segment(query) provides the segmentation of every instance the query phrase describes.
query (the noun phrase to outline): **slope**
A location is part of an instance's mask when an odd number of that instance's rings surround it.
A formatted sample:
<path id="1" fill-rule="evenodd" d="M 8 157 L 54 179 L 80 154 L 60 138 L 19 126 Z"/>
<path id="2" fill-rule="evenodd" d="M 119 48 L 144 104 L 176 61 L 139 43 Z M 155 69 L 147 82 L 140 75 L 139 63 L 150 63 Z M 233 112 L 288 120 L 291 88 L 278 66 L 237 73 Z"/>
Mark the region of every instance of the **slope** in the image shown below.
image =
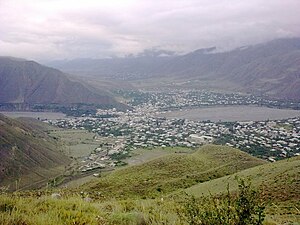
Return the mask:
<path id="1" fill-rule="evenodd" d="M 186 189 L 185 192 L 186 192 L 195 196 L 198 197 L 205 195 L 226 193 L 228 184 L 231 191 L 237 190 L 237 186 L 236 177 L 250 179 L 253 185 L 257 187 L 262 187 L 265 195 L 267 197 L 277 201 L 294 200 L 300 201 L 300 157 L 298 156 L 293 158 L 292 158 L 262 165 L 251 168 L 226 176 L 206 182 L 198 184 Z"/>
<path id="2" fill-rule="evenodd" d="M 268 220 L 270 224 L 297 224 L 300 220 L 299 208 L 300 206 L 300 158 L 298 155 L 297 157 L 258 166 L 241 171 L 228 176 L 223 177 L 199 184 L 193 186 L 184 190 L 184 192 L 197 197 L 225 194 L 228 186 L 231 192 L 236 192 L 238 188 L 236 177 L 240 178 L 249 179 L 251 183 L 254 187 L 262 192 L 262 199 L 267 205 L 266 212 Z M 182 195 L 182 192 L 178 192 L 174 195 Z"/>
<path id="3" fill-rule="evenodd" d="M 77 80 L 72 80 L 66 75 L 60 71 L 55 69 L 43 66 L 35 62 L 5 57 L 0 57 L 0 103 L 11 103 L 44 104 L 52 104 L 50 103 L 63 104 L 81 103 L 90 104 L 96 104 L 106 106 L 112 106 L 119 105 L 115 99 L 106 92 L 92 87 Z"/>
<path id="4" fill-rule="evenodd" d="M 15 184 L 20 188 L 32 185 L 39 182 L 45 181 L 49 178 L 58 175 L 70 161 L 68 157 L 63 154 L 63 149 L 57 141 L 47 135 L 43 128 L 43 125 L 38 125 L 38 123 L 28 124 L 25 121 L 10 119 L 0 114 L 0 186 L 10 186 L 10 190 L 16 188 Z M 18 180 L 17 184 L 14 182 Z"/>
<path id="5" fill-rule="evenodd" d="M 112 173 L 82 187 L 87 191 L 96 193 L 101 192 L 102 197 L 130 198 L 141 197 L 150 198 L 162 195 L 180 189 L 189 187 L 195 184 L 227 175 L 251 167 L 265 163 L 265 162 L 238 150 L 231 148 L 222 146 L 208 145 L 201 148 L 192 154 L 173 154 L 155 159 L 140 165 L 133 166 L 118 170 Z"/>

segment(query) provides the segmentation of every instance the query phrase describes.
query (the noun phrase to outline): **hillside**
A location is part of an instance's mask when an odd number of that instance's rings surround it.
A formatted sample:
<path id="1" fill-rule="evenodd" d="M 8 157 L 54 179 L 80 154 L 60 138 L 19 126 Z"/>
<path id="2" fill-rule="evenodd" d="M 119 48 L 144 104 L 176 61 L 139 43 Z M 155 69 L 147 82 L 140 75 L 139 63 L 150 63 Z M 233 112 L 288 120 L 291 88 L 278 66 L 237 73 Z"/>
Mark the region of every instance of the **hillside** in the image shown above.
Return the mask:
<path id="1" fill-rule="evenodd" d="M 263 200 L 264 202 L 268 203 L 266 210 L 268 221 L 273 221 L 269 224 L 299 224 L 300 218 L 299 210 L 300 204 L 300 157 L 298 156 L 293 158 L 266 164 L 247 169 L 233 174 L 199 184 L 193 186 L 184 190 L 187 194 L 195 196 L 197 198 L 201 198 L 204 196 L 226 194 L 228 185 L 231 192 L 236 192 L 238 189 L 236 178 L 249 179 L 253 187 L 261 191 Z M 180 191 L 180 196 L 183 194 Z M 177 191 L 176 195 L 178 195 Z"/>
<path id="2" fill-rule="evenodd" d="M 186 225 L 191 224 L 188 219 L 180 213 L 184 208 L 191 213 L 196 213 L 199 206 L 199 213 L 206 210 L 205 218 L 210 218 L 214 216 L 227 214 L 237 207 L 235 203 L 231 203 L 231 208 L 217 213 L 216 209 L 222 209 L 222 205 L 229 202 L 221 197 L 215 198 L 221 192 L 226 193 L 227 181 L 231 181 L 230 186 L 232 191 L 236 191 L 237 184 L 233 177 L 237 176 L 244 177 L 251 175 L 253 186 L 257 188 L 264 180 L 263 197 L 256 200 L 267 203 L 265 225 L 298 224 L 299 218 L 299 183 L 299 157 L 292 158 L 274 163 L 266 163 L 233 148 L 211 145 L 202 147 L 192 154 L 186 154 L 178 153 L 158 158 L 137 166 L 121 169 L 103 177 L 94 182 L 84 186 L 77 190 L 72 189 L 48 190 L 36 192 L 20 192 L 12 194 L 0 194 L 0 217 L 3 224 L 76 224 L 163 224 Z M 186 189 L 180 187 L 190 185 L 189 178 L 190 174 L 206 179 L 209 173 L 213 178 Z M 191 201 L 189 197 L 185 195 L 184 191 L 197 197 Z M 60 193 L 58 198 L 49 196 L 53 193 Z M 230 168 L 236 164 L 235 174 Z M 159 196 L 157 187 L 161 187 Z M 272 195 L 269 202 L 268 193 Z M 154 177 L 157 183 L 151 182 Z M 168 186 L 175 183 L 177 186 Z M 228 177 L 223 175 L 231 173 Z M 232 200 L 237 195 L 232 195 Z M 206 224 L 216 224 L 208 222 Z M 203 224 L 199 222 L 194 224 Z M 228 224 L 237 224 L 233 222 Z"/>
<path id="3" fill-rule="evenodd" d="M 238 150 L 232 148 L 221 146 L 208 145 L 201 148 L 194 153 L 190 154 L 183 154 L 177 153 L 155 159 L 140 165 L 137 165 L 117 170 L 110 174 L 82 187 L 88 191 L 101 192 L 102 197 L 106 198 L 113 197 L 117 198 L 140 197 L 150 198 L 162 195 L 170 192 L 189 187 L 195 184 L 204 182 L 213 179 L 237 172 L 244 169 L 259 165 L 266 163 L 265 162 Z"/>
<path id="4" fill-rule="evenodd" d="M 47 180 L 61 173 L 66 165 L 70 162 L 69 158 L 63 154 L 63 150 L 61 144 L 52 138 L 48 136 L 43 125 L 40 125 L 41 122 L 34 122 L 26 120 L 22 120 L 10 119 L 0 114 L 0 186 L 10 186 L 10 189 L 15 189 L 17 185 L 19 189 L 28 186 L 34 187 L 34 184 L 39 182 L 46 183 Z M 16 180 L 18 180 L 18 184 L 16 184 Z"/>
<path id="5" fill-rule="evenodd" d="M 66 72 L 97 77 L 103 77 L 115 79 L 126 79 L 131 81 L 138 87 L 155 87 L 160 86 L 172 88 L 176 86 L 183 88 L 188 88 L 221 90 L 247 92 L 259 95 L 265 94 L 275 98 L 300 100 L 300 79 L 299 75 L 300 67 L 300 38 L 291 38 L 287 39 L 280 39 L 264 43 L 251 46 L 246 46 L 225 52 L 218 52 L 215 48 L 201 49 L 195 51 L 184 55 L 174 56 L 142 56 L 111 59 L 80 59 L 68 61 L 57 61 L 49 64 Z"/>
<path id="6" fill-rule="evenodd" d="M 5 57 L 0 57 L 0 103 L 38 104 L 60 104 L 64 105 L 77 103 L 94 104 L 100 105 L 106 107 L 118 106 L 119 103 L 107 92 L 96 89 L 84 83 L 84 82 L 73 79 L 60 71 L 55 69 L 43 66 L 33 61 L 30 61 Z"/>
<path id="7" fill-rule="evenodd" d="M 295 200 L 300 201 L 300 156 L 288 159 L 266 164 L 259 166 L 251 168 L 226 176 L 196 185 L 189 188 L 184 191 L 197 197 L 199 197 L 204 195 L 226 193 L 227 186 L 229 183 L 230 190 L 233 191 L 237 190 L 237 186 L 236 177 L 250 179 L 253 185 L 257 187 L 262 186 L 265 195 L 273 200 L 278 201 Z"/>

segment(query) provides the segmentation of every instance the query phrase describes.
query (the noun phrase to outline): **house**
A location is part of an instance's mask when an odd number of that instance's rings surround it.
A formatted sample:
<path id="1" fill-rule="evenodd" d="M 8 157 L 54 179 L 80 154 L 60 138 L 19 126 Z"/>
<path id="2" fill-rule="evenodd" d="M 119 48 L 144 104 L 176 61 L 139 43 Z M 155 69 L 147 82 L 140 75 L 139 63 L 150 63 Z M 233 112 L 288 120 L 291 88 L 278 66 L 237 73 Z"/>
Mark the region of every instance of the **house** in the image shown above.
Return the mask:
<path id="1" fill-rule="evenodd" d="M 212 143 L 213 141 L 213 137 L 205 135 L 202 135 L 192 134 L 188 136 L 190 137 L 189 138 L 193 141 L 199 144 L 205 144 Z"/>

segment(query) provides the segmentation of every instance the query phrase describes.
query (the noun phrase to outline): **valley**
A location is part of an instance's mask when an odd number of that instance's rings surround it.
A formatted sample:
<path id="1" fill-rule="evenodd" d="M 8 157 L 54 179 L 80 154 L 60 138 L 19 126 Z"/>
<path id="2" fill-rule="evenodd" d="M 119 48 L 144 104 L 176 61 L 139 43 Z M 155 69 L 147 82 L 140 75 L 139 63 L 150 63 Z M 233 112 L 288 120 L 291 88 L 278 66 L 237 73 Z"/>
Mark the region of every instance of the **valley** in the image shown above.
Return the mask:
<path id="1" fill-rule="evenodd" d="M 32 112 L 4 112 L 11 117 L 22 116 L 28 116 L 37 118 L 53 127 L 48 131 L 48 135 L 64 143 L 65 154 L 72 158 L 73 162 L 64 173 L 57 178 L 49 180 L 48 184 L 61 187 L 80 180 L 92 180 L 104 173 L 113 170 L 122 166 L 145 162 L 144 157 L 148 160 L 156 156 L 156 152 L 173 152 L 183 147 L 192 152 L 201 145 L 213 143 L 235 147 L 262 159 L 272 162 L 282 159 L 300 155 L 299 131 L 300 127 L 299 112 L 299 103 L 291 101 L 281 101 L 235 93 L 221 93 L 205 91 L 174 91 L 169 92 L 125 91 L 118 91 L 119 95 L 125 100 L 131 109 L 124 112 L 116 109 L 97 109 L 95 113 L 83 114 L 79 117 L 67 117 L 62 113 Z M 138 154 L 141 159 L 133 159 Z"/>
<path id="2" fill-rule="evenodd" d="M 300 0 L 233 1 L 225 0 L 168 0 L 160 1 L 138 0 L 111 0 L 107 1 L 85 0 L 0 0 L 0 225 L 300 225 Z"/>
<path id="3" fill-rule="evenodd" d="M 206 213 L 213 212 L 217 214 L 211 218 L 222 218 L 221 214 L 227 210 L 238 210 L 239 196 L 248 193 L 247 198 L 258 208 L 252 212 L 257 219 L 257 210 L 263 209 L 266 214 L 265 225 L 286 224 L 298 225 L 299 217 L 300 104 L 297 87 L 298 77 L 293 77 L 297 62 L 283 63 L 280 76 L 270 66 L 270 60 L 289 59 L 290 51 L 298 57 L 298 39 L 286 40 L 287 49 L 282 48 L 282 40 L 224 53 L 200 50 L 179 56 L 139 56 L 135 57 L 97 60 L 77 60 L 70 62 L 54 62 L 64 72 L 41 65 L 32 61 L 4 57 L 0 58 L 0 135 L 1 154 L 0 167 L 0 224 L 40 224 L 191 224 L 187 218 L 190 208 Z M 258 69 L 253 72 L 246 68 L 256 64 L 258 59 L 263 62 L 264 78 L 256 76 Z M 297 85 L 291 86 L 290 80 L 283 85 L 287 90 L 272 86 L 280 80 L 289 78 Z M 269 73 L 274 72 L 274 79 L 269 79 Z M 77 76 L 65 73 L 74 72 Z M 34 208 L 32 215 L 29 208 Z M 264 58 L 259 54 L 265 52 Z"/>
<path id="4" fill-rule="evenodd" d="M 296 37 L 294 38 L 284 38 L 253 45 L 239 47 L 228 51 L 220 51 L 215 47 L 198 49 L 181 55 L 161 55 L 154 50 L 149 54 L 145 54 L 129 57 L 124 57 L 100 59 L 85 59 L 61 60 L 49 62 L 48 65 L 59 69 L 67 73 L 75 74 L 84 77 L 84 79 L 96 78 L 106 80 L 130 82 L 134 88 L 145 88 L 151 90 L 159 88 L 166 90 L 190 89 L 216 91 L 235 92 L 247 93 L 257 96 L 266 95 L 276 99 L 300 101 L 299 59 L 300 39 Z"/>

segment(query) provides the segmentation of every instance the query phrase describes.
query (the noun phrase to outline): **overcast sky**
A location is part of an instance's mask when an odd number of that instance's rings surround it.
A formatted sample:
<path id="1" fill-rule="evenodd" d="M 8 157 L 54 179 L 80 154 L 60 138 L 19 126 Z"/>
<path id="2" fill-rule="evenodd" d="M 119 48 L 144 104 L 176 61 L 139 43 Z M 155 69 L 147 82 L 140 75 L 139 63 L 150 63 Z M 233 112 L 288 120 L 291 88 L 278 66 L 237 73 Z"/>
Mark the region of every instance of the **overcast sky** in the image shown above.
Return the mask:
<path id="1" fill-rule="evenodd" d="M 6 55 L 31 59 L 40 60 L 83 58 L 87 57 L 96 58 L 127 55 L 131 53 L 135 54 L 149 48 L 153 48 L 186 52 L 200 48 L 216 46 L 220 49 L 230 49 L 239 46 L 258 43 L 277 38 L 300 36 L 300 0 L 0 0 L 0 55 Z"/>

